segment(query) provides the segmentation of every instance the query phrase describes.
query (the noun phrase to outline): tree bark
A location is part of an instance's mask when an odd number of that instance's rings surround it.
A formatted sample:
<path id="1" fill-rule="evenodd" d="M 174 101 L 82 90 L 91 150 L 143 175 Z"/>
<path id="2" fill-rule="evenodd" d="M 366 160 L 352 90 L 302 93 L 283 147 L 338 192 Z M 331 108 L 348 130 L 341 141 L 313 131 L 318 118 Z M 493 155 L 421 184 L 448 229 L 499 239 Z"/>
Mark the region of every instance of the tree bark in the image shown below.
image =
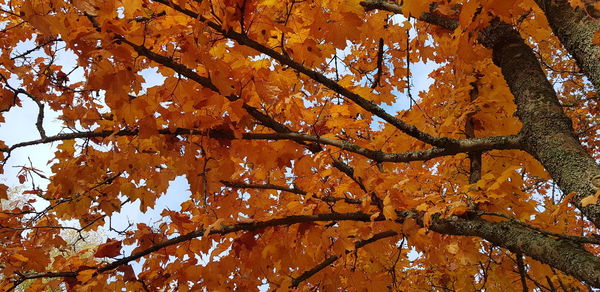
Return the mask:
<path id="1" fill-rule="evenodd" d="M 568 240 L 554 239 L 542 234 L 525 229 L 509 221 L 493 222 L 475 219 L 465 220 L 454 216 L 444 220 L 433 221 L 429 229 L 443 234 L 470 236 L 478 236 L 496 245 L 506 248 L 515 253 L 521 253 L 573 276 L 582 281 L 595 287 L 600 287 L 600 258 L 588 252 L 582 247 Z"/>
<path id="2" fill-rule="evenodd" d="M 594 34 L 600 29 L 600 19 L 595 19 L 589 12 L 582 8 L 575 8 L 571 6 L 567 0 L 534 0 L 543 11 L 554 33 L 559 39 L 568 52 L 572 55 L 580 69 L 584 72 L 594 86 L 597 92 L 600 92 L 600 46 L 593 43 Z"/>
<path id="3" fill-rule="evenodd" d="M 594 177 L 600 174 L 600 168 L 592 157 L 588 154 L 579 141 L 573 129 L 571 121 L 564 113 L 552 86 L 546 77 L 530 47 L 526 45 L 519 33 L 508 24 L 499 21 L 495 21 L 483 31 L 479 38 L 480 42 L 485 46 L 493 50 L 493 61 L 501 70 L 515 99 L 517 107 L 517 115 L 523 123 L 522 131 L 524 142 L 523 149 L 539 160 L 557 183 L 563 192 L 567 194 L 573 192 L 577 194 L 574 202 L 591 222 L 600 227 L 600 208 L 596 205 L 590 205 L 583 207 L 578 203 L 579 199 L 594 193 L 591 182 Z"/>

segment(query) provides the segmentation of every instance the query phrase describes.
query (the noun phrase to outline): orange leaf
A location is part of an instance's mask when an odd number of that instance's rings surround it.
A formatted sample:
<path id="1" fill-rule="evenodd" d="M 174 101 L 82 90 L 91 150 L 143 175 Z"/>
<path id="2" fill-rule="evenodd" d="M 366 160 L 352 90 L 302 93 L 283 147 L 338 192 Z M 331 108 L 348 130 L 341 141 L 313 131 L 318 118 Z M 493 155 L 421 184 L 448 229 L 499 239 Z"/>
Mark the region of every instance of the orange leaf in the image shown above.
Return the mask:
<path id="1" fill-rule="evenodd" d="M 457 243 L 453 243 L 446 246 L 446 250 L 450 253 L 455 255 L 456 254 L 457 254 L 460 249 Z"/>
<path id="2" fill-rule="evenodd" d="M 389 195 L 388 195 L 384 198 L 383 205 L 384 205 L 383 209 L 383 213 L 386 219 L 394 221 L 393 220 L 397 219 L 397 215 L 394 207 L 391 203 L 391 199 Z"/>
<path id="3" fill-rule="evenodd" d="M 408 17 L 411 16 L 418 17 L 422 15 L 424 13 L 429 11 L 430 6 L 431 2 L 424 0 L 405 0 L 402 8 L 403 12 L 404 15 Z"/>
<path id="4" fill-rule="evenodd" d="M 77 278 L 77 280 L 83 283 L 85 283 L 91 279 L 95 274 L 96 272 L 96 270 L 92 269 L 86 269 L 88 270 L 84 270 L 78 273 Z"/>
<path id="5" fill-rule="evenodd" d="M 570 201 L 575 195 L 575 193 L 573 192 L 567 195 L 560 204 L 558 208 L 551 214 L 552 218 L 555 218 L 561 214 L 564 213 L 567 208 Z"/>

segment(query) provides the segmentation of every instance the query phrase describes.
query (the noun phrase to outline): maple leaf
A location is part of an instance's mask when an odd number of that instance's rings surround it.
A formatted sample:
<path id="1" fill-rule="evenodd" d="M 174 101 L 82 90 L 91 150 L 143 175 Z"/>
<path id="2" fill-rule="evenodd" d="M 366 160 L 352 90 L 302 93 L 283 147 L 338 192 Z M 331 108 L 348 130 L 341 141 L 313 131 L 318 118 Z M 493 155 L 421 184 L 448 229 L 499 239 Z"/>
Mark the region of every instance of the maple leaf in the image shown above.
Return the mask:
<path id="1" fill-rule="evenodd" d="M 348 288 L 361 291 L 486 290 L 587 290 L 600 287 L 600 241 L 592 235 L 600 225 L 598 202 L 600 142 L 597 97 L 600 88 L 598 6 L 587 0 L 524 1 L 478 0 L 456 1 L 317 0 L 313 1 L 14 0 L 0 9 L 0 133 L 8 142 L 0 141 L 0 173 L 8 174 L 0 189 L 0 289 L 42 291 L 49 289 L 143 291 L 184 290 L 198 291 L 307 290 L 332 291 Z"/>
<path id="2" fill-rule="evenodd" d="M 119 255 L 120 255 L 122 245 L 122 241 L 110 240 L 109 241 L 99 246 L 95 254 L 94 253 L 94 257 L 115 257 Z"/>
<path id="3" fill-rule="evenodd" d="M 408 17 L 413 16 L 418 17 L 424 13 L 429 11 L 429 6 L 430 8 L 431 3 L 428 1 L 404 0 L 406 1 L 403 1 L 403 9 L 404 15 Z"/>

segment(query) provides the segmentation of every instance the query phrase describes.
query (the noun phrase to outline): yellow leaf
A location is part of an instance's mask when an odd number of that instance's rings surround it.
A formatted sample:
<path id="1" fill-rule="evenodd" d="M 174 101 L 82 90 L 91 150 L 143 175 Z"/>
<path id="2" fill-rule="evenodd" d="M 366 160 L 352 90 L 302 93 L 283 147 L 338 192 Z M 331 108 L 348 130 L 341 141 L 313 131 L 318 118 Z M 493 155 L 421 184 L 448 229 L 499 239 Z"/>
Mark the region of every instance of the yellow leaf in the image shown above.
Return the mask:
<path id="1" fill-rule="evenodd" d="M 380 212 L 378 212 L 374 213 L 374 214 L 370 216 L 370 220 L 373 221 L 380 215 Z"/>
<path id="2" fill-rule="evenodd" d="M 461 215 L 468 211 L 469 209 L 466 205 L 462 204 L 459 205 L 454 207 L 453 206 L 450 210 L 450 215 Z"/>
<path id="3" fill-rule="evenodd" d="M 263 250 L 261 253 L 262 258 L 267 258 L 268 255 L 276 253 L 277 249 L 274 245 L 267 245 Z"/>
<path id="4" fill-rule="evenodd" d="M 581 200 L 581 205 L 584 207 L 591 204 L 596 204 L 598 200 L 598 199 L 597 195 L 591 195 L 587 196 Z"/>
<path id="5" fill-rule="evenodd" d="M 206 228 L 203 236 L 207 236 L 213 229 L 219 229 L 215 227 L 219 226 L 220 228 L 220 226 L 224 221 L 224 219 L 222 218 L 220 218 L 215 221 L 215 222 L 211 224 Z"/>
<path id="6" fill-rule="evenodd" d="M 268 7 L 274 6 L 280 1 L 276 0 L 266 0 L 261 3 L 261 4 Z"/>
<path id="7" fill-rule="evenodd" d="M 12 257 L 10 258 L 12 258 L 19 261 L 26 262 L 29 260 L 28 258 L 19 254 L 14 254 L 10 256 Z"/>
<path id="8" fill-rule="evenodd" d="M 453 243 L 447 246 L 446 247 L 447 251 L 452 254 L 457 254 L 460 249 L 457 243 Z"/>
<path id="9" fill-rule="evenodd" d="M 238 223 L 248 224 L 256 222 L 253 219 L 249 218 L 240 218 L 238 221 Z"/>
<path id="10" fill-rule="evenodd" d="M 74 151 L 75 140 L 63 140 L 61 145 L 57 146 L 57 148 L 65 152 L 69 153 L 73 153 Z"/>
<path id="11" fill-rule="evenodd" d="M 345 0 L 340 6 L 340 10 L 346 12 L 351 12 L 359 15 L 364 14 L 364 9 L 360 4 L 361 1 L 357 0 Z"/>
<path id="12" fill-rule="evenodd" d="M 428 209 L 429 205 L 426 203 L 422 203 L 416 207 L 416 210 L 419 211 L 424 211 Z"/>

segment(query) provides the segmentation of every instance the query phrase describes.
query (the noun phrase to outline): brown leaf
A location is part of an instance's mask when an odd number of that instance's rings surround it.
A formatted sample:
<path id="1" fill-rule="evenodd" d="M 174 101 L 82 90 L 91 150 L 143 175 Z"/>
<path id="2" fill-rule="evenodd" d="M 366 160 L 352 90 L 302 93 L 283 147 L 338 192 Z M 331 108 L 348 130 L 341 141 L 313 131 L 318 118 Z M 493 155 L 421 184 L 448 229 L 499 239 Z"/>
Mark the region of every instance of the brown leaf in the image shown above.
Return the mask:
<path id="1" fill-rule="evenodd" d="M 110 240 L 108 242 L 104 244 L 99 246 L 94 256 L 99 258 L 104 257 L 115 257 L 119 255 L 120 255 L 121 245 L 122 247 L 122 241 Z"/>

